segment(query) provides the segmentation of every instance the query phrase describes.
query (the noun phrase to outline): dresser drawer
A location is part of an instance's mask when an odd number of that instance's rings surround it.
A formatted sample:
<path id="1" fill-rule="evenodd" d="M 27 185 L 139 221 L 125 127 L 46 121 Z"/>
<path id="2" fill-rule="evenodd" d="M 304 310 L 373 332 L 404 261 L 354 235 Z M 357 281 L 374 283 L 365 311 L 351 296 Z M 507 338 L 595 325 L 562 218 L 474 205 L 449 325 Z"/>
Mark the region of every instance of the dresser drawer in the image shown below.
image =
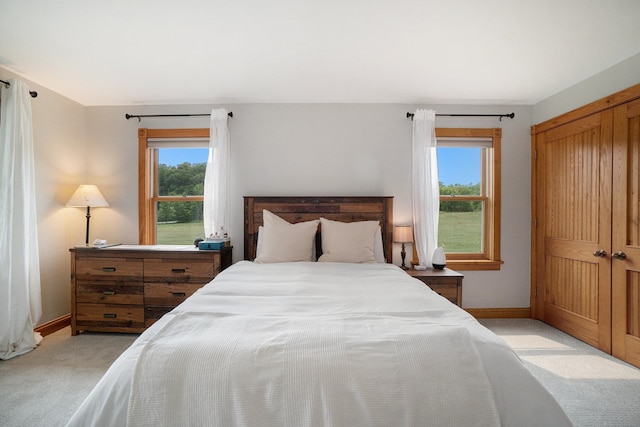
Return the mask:
<path id="1" fill-rule="evenodd" d="M 165 314 L 171 311 L 175 307 L 169 306 L 145 306 L 145 327 L 149 327 L 158 320 Z"/>
<path id="2" fill-rule="evenodd" d="M 129 258 L 114 258 L 99 257 L 93 258 L 89 257 L 76 259 L 75 274 L 76 280 L 119 280 L 123 281 L 132 280 L 140 280 L 143 274 L 143 263 L 141 259 Z"/>
<path id="3" fill-rule="evenodd" d="M 144 259 L 144 276 L 145 282 L 190 283 L 206 283 L 215 277 L 214 263 L 210 260 L 172 259 Z"/>
<path id="4" fill-rule="evenodd" d="M 144 328 L 144 310 L 143 306 L 134 306 L 110 304 L 92 304 L 78 303 L 76 306 L 76 321 L 78 325 L 96 327 L 115 327 L 138 328 Z"/>
<path id="5" fill-rule="evenodd" d="M 431 269 L 423 270 L 406 270 L 407 274 L 421 281 L 437 293 L 446 298 L 453 303 L 459 306 L 461 305 L 462 285 L 463 275 L 447 268 L 442 270 Z"/>
<path id="6" fill-rule="evenodd" d="M 203 284 L 197 283 L 145 283 L 144 290 L 144 301 L 146 306 L 164 306 L 175 307 L 203 286 Z"/>
<path id="7" fill-rule="evenodd" d="M 448 283 L 436 283 L 428 282 L 427 285 L 433 290 L 440 295 L 450 300 L 455 303 L 457 300 L 457 285 Z"/>
<path id="8" fill-rule="evenodd" d="M 81 303 L 125 304 L 140 305 L 144 303 L 144 292 L 143 282 L 102 281 L 78 281 L 76 285 L 76 302 Z"/>

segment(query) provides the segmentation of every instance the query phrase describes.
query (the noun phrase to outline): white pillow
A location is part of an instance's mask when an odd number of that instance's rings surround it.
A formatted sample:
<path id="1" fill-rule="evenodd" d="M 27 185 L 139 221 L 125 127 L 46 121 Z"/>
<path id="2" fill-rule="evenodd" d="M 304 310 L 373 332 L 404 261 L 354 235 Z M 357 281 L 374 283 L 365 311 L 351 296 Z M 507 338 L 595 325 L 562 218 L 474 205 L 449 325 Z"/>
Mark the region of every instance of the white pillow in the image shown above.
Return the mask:
<path id="1" fill-rule="evenodd" d="M 380 232 L 376 233 L 376 237 L 379 241 L 379 243 L 376 239 L 374 250 L 377 262 L 386 262 L 384 256 L 381 234 Z M 256 253 L 261 253 L 262 249 L 261 250 L 262 245 L 263 237 L 262 237 L 264 226 L 260 225 L 258 230 L 258 234 L 257 243 Z M 312 247 L 312 261 L 316 261 L 317 259 L 315 237 Z"/>
<path id="2" fill-rule="evenodd" d="M 374 256 L 377 263 L 386 263 L 382 239 L 381 231 L 381 227 L 379 225 L 374 236 Z"/>
<path id="3" fill-rule="evenodd" d="M 258 263 L 292 262 L 301 261 L 313 261 L 313 249 L 319 221 L 316 220 L 292 224 L 274 214 L 267 210 L 263 210 L 263 220 L 264 228 L 259 234 L 256 257 L 254 261 Z"/>
<path id="4" fill-rule="evenodd" d="M 377 262 L 374 251 L 375 243 L 374 245 L 376 231 L 379 230 L 379 221 L 364 221 L 347 223 L 320 218 L 322 247 L 323 255 L 317 260 L 321 262 L 349 262 L 353 263 L 372 262 Z"/>
<path id="5" fill-rule="evenodd" d="M 257 255 L 257 254 L 262 252 L 263 231 L 264 228 L 265 227 L 261 225 L 258 229 L 258 234 L 256 248 L 256 257 Z"/>

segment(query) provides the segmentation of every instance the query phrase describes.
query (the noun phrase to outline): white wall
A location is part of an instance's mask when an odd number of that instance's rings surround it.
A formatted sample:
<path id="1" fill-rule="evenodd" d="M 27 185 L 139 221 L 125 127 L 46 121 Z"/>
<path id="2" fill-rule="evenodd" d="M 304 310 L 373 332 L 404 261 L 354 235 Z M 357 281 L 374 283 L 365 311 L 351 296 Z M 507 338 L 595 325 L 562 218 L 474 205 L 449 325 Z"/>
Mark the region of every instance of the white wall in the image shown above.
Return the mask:
<path id="1" fill-rule="evenodd" d="M 394 195 L 394 223 L 411 222 L 411 121 L 406 118 L 406 112 L 415 110 L 417 105 L 381 104 L 233 104 L 225 106 L 235 114 L 230 121 L 232 169 L 231 185 L 232 215 L 231 230 L 235 261 L 243 258 L 243 195 Z M 463 303 L 465 307 L 529 307 L 530 189 L 529 132 L 531 111 L 529 107 L 497 106 L 443 106 L 428 106 L 444 113 L 470 113 L 493 114 L 516 112 L 516 119 L 438 117 L 437 127 L 503 127 L 502 160 L 502 253 L 505 263 L 499 272 L 475 271 L 465 273 Z M 92 236 L 115 242 L 137 243 L 137 127 L 160 128 L 209 127 L 209 118 L 174 118 L 125 120 L 125 114 L 207 113 L 215 106 L 186 106 L 108 107 L 88 107 L 86 111 L 90 146 L 87 166 L 88 180 L 100 186 L 112 207 L 108 209 L 96 209 L 92 219 Z M 399 247 L 394 247 L 394 263 L 400 264 Z"/>
<path id="2" fill-rule="evenodd" d="M 532 123 L 537 124 L 578 108 L 640 83 L 640 52 L 634 56 L 593 76 L 542 101 L 532 107 Z"/>

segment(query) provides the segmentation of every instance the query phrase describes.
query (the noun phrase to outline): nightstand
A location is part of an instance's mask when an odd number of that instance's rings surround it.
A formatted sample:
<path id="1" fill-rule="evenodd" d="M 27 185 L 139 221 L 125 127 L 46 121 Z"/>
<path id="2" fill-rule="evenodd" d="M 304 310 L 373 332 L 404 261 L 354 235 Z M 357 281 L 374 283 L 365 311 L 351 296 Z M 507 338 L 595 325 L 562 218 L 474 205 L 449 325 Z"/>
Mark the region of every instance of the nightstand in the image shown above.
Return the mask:
<path id="1" fill-rule="evenodd" d="M 409 275 L 420 280 L 430 287 L 434 291 L 448 299 L 453 303 L 461 307 L 463 273 L 462 274 L 447 268 L 440 270 L 430 268 L 425 270 L 416 270 L 412 268 L 406 271 Z"/>

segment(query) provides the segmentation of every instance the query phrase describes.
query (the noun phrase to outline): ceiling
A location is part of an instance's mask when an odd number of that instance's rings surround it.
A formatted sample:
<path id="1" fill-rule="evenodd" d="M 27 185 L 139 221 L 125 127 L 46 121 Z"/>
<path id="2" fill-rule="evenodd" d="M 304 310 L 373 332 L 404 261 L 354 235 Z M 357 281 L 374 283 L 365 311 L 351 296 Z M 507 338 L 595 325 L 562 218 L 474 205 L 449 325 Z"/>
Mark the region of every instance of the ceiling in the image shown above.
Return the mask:
<path id="1" fill-rule="evenodd" d="M 121 0 L 99 1 L 73 0 L 0 0 L 0 67 L 85 105 L 280 103 L 534 104 L 640 52 L 640 1 L 636 0 L 175 0 Z"/>

